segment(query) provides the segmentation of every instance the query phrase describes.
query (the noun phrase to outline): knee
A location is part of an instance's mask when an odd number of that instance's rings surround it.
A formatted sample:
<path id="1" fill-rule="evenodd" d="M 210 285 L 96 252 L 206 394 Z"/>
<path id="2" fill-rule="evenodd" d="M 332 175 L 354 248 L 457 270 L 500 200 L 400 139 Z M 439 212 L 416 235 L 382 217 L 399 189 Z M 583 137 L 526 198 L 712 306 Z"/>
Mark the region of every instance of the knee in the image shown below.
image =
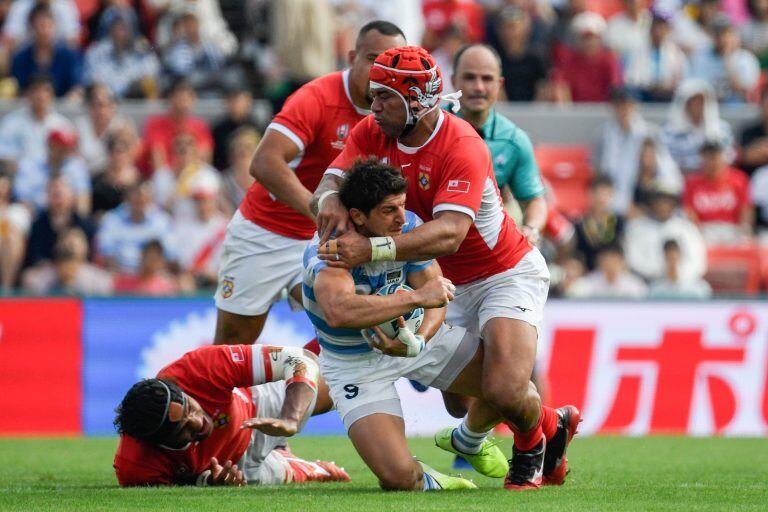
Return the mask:
<path id="1" fill-rule="evenodd" d="M 396 465 L 388 467 L 380 474 L 378 475 L 380 487 L 384 490 L 395 491 L 409 491 L 414 489 L 417 479 L 417 473 L 415 464 L 407 465 Z"/>
<path id="2" fill-rule="evenodd" d="M 483 383 L 483 392 L 486 402 L 496 409 L 512 412 L 526 408 L 526 406 L 533 393 L 535 396 L 535 387 L 530 386 L 530 382 L 526 379 L 486 379 Z"/>

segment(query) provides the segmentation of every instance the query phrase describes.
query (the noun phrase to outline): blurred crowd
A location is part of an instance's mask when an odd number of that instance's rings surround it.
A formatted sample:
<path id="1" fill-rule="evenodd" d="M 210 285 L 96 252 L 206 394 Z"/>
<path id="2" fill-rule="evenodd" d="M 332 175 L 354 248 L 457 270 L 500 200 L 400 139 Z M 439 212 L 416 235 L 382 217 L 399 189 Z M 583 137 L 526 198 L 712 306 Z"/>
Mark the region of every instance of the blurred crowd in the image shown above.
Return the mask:
<path id="1" fill-rule="evenodd" d="M 263 128 L 253 118 L 253 97 L 269 100 L 276 110 L 290 93 L 313 78 L 344 67 L 359 26 L 374 19 L 390 20 L 402 28 L 410 42 L 427 47 L 449 77 L 455 52 L 464 44 L 485 41 L 500 52 L 504 80 L 503 100 L 522 102 L 611 102 L 614 114 L 597 139 L 591 162 L 595 170 L 587 208 L 564 237 L 544 248 L 552 265 L 554 294 L 578 297 L 709 296 L 707 252 L 713 246 L 768 242 L 768 95 L 764 86 L 768 59 L 768 0 L 46 0 L 0 0 L 0 99 L 19 98 L 19 106 L 0 119 L 0 285 L 4 292 L 167 295 L 213 288 L 227 222 L 250 185 L 249 164 Z M 759 103 L 763 116 L 737 134 L 719 113 L 722 104 Z M 138 127 L 120 111 L 122 99 L 162 99 L 165 108 Z M 654 126 L 641 117 L 638 102 L 668 102 L 669 116 L 664 126 Z M 212 120 L 192 115 L 200 97 L 225 98 L 226 112 Z M 63 102 L 79 106 L 80 115 L 68 119 L 57 110 Z"/>

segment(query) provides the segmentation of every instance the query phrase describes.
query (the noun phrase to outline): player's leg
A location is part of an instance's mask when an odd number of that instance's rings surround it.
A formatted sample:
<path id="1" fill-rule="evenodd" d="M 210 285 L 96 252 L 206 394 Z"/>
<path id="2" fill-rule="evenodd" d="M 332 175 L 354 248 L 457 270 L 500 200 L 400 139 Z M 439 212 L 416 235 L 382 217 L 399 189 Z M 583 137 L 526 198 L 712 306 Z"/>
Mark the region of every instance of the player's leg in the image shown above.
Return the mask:
<path id="1" fill-rule="evenodd" d="M 218 345 L 225 344 L 253 344 L 258 338 L 262 331 L 268 317 L 268 313 L 253 316 L 249 315 L 241 315 L 218 309 L 217 310 L 217 315 L 214 344 Z"/>
<path id="2" fill-rule="evenodd" d="M 300 483 L 314 481 L 349 481 L 349 477 L 344 470 L 332 462 L 318 461 L 311 462 L 294 455 L 288 446 L 288 440 L 284 437 L 271 436 L 254 429 L 248 448 L 238 466 L 242 468 L 245 477 L 251 484 L 270 485 L 286 483 Z M 285 384 L 282 380 L 251 387 L 251 394 L 256 410 L 256 417 L 262 418 L 279 417 L 285 400 Z M 312 414 L 318 414 L 329 408 L 328 386 L 322 378 L 319 382 L 317 399 L 315 400 Z M 302 426 L 309 419 L 305 416 Z"/>
<path id="3" fill-rule="evenodd" d="M 557 433 L 559 418 L 558 412 L 548 407 L 543 407 L 537 390 L 530 382 L 535 362 L 539 326 L 541 322 L 549 284 L 549 276 L 544 259 L 534 248 L 512 270 L 488 280 L 478 312 L 478 317 L 485 348 L 482 384 L 486 402 L 503 416 L 514 433 L 514 447 L 510 471 L 504 485 L 509 489 L 527 489 L 538 488 L 542 482 L 547 437 L 551 439 Z"/>
<path id="4" fill-rule="evenodd" d="M 228 227 L 219 272 L 219 281 L 215 297 L 218 312 L 214 344 L 251 344 L 255 342 L 263 330 L 271 305 L 279 299 L 286 288 L 293 289 L 298 281 L 301 273 L 301 263 L 306 241 L 295 240 L 275 234 L 245 219 L 240 213 L 236 212 Z"/>
<path id="5" fill-rule="evenodd" d="M 398 416 L 387 414 L 373 414 L 357 420 L 349 429 L 348 434 L 361 458 L 378 479 L 380 487 L 385 490 L 421 490 L 425 488 L 423 471 L 421 467 L 413 458 L 408 448 L 403 419 Z"/>

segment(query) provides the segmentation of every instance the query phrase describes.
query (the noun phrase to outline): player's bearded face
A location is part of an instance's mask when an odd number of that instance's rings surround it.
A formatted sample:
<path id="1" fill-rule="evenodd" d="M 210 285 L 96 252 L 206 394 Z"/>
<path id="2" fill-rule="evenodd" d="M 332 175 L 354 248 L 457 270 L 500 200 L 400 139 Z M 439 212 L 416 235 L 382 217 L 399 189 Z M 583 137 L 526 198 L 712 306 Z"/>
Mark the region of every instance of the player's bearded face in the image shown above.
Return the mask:
<path id="1" fill-rule="evenodd" d="M 400 96 L 386 89 L 376 89 L 372 91 L 373 99 L 371 109 L 374 115 L 375 122 L 377 123 L 385 135 L 392 138 L 398 138 L 405 128 L 406 118 L 406 112 L 404 103 Z"/>
<path id="2" fill-rule="evenodd" d="M 178 424 L 176 428 L 166 441 L 161 443 L 171 447 L 182 447 L 190 443 L 202 441 L 210 436 L 213 431 L 213 421 L 205 412 L 197 401 L 189 395 L 186 395 L 186 407 L 182 407 L 180 403 L 172 402 L 168 418 Z"/>

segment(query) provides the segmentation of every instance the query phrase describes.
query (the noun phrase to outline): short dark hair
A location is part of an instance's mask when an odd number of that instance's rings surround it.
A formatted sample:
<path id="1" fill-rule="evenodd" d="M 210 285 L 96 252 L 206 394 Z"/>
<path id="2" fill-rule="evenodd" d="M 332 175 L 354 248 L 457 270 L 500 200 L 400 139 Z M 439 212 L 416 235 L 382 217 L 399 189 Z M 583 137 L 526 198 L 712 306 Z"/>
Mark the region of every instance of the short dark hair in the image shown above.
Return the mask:
<path id="1" fill-rule="evenodd" d="M 374 157 L 370 157 L 366 160 L 357 160 L 347 172 L 344 180 L 339 191 L 339 196 L 342 203 L 347 209 L 356 208 L 367 215 L 388 196 L 405 193 L 407 189 L 407 182 L 399 169 L 384 163 Z"/>
<path id="2" fill-rule="evenodd" d="M 672 251 L 676 251 L 680 252 L 680 246 L 676 240 L 674 239 L 669 239 L 664 242 L 663 247 L 663 252 L 666 253 Z"/>
<path id="3" fill-rule="evenodd" d="M 356 39 L 355 48 L 359 48 L 363 37 L 370 31 L 374 30 L 386 36 L 400 36 L 407 42 L 406 36 L 398 26 L 391 22 L 380 20 L 374 20 L 364 25 L 359 31 Z"/>
<path id="4" fill-rule="evenodd" d="M 481 43 L 473 43 L 462 46 L 454 55 L 453 64 L 452 63 L 454 74 L 458 68 L 459 61 L 464 53 L 471 48 L 476 47 L 484 48 L 490 52 L 493 56 L 499 68 L 500 74 L 502 70 L 502 61 L 500 56 L 497 50 L 491 46 L 487 44 Z"/>
<path id="5" fill-rule="evenodd" d="M 611 243 L 601 247 L 598 251 L 598 257 L 602 255 L 613 254 L 619 256 L 623 259 L 624 257 L 624 251 L 621 245 L 617 243 Z"/>
<path id="6" fill-rule="evenodd" d="M 598 175 L 592 182 L 589 189 L 594 190 L 604 186 L 613 188 L 614 184 L 613 180 L 607 175 Z"/>
<path id="7" fill-rule="evenodd" d="M 52 90 L 54 89 L 54 83 L 53 78 L 50 74 L 43 72 L 37 72 L 32 75 L 25 89 L 25 93 L 37 87 L 46 87 Z"/>
<path id="8" fill-rule="evenodd" d="M 140 381 L 131 387 L 115 411 L 117 415 L 114 421 L 115 428 L 119 434 L 127 435 L 137 439 L 156 443 L 160 442 L 173 432 L 176 424 L 167 420 L 168 408 L 171 402 L 184 404 L 185 400 L 182 389 L 172 381 L 163 379 L 154 378 Z"/>
<path id="9" fill-rule="evenodd" d="M 40 16 L 46 16 L 52 19 L 56 19 L 54 17 L 53 11 L 49 4 L 42 2 L 36 2 L 30 11 L 27 17 L 27 23 L 28 27 Z"/>
<path id="10" fill-rule="evenodd" d="M 175 77 L 168 86 L 165 92 L 165 97 L 168 98 L 178 92 L 183 91 L 189 91 L 196 95 L 196 91 L 191 81 L 184 77 Z"/>

